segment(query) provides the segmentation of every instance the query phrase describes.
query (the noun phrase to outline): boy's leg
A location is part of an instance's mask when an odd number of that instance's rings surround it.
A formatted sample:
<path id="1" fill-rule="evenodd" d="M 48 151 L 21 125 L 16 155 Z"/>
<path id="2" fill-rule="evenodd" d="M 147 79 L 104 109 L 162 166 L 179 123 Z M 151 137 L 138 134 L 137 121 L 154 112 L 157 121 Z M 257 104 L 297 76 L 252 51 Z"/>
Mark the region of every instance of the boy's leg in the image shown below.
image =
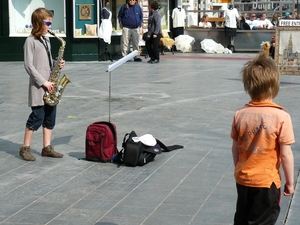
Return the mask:
<path id="1" fill-rule="evenodd" d="M 250 211 L 248 221 L 249 224 L 257 224 L 266 225 L 275 224 L 279 215 L 280 211 L 280 207 L 279 203 L 280 197 L 280 189 L 277 189 L 274 183 L 273 182 L 270 188 L 251 188 L 253 189 L 252 194 L 253 192 L 253 204 Z"/>
<path id="2" fill-rule="evenodd" d="M 249 196 L 248 189 L 249 187 L 244 186 L 237 183 L 236 182 L 237 194 L 236 213 L 235 212 L 234 219 L 234 225 L 243 225 L 248 224 L 248 220 L 247 220 L 249 213 L 250 209 L 250 205 L 248 201 L 248 194 Z"/>
<path id="3" fill-rule="evenodd" d="M 236 211 L 234 219 L 234 225 L 255 224 L 266 225 L 275 224 L 279 215 L 280 209 L 279 203 L 280 195 L 280 189 L 277 189 L 274 182 L 270 188 L 262 188 L 248 187 L 241 185 L 237 184 L 238 199 L 237 202 Z"/>

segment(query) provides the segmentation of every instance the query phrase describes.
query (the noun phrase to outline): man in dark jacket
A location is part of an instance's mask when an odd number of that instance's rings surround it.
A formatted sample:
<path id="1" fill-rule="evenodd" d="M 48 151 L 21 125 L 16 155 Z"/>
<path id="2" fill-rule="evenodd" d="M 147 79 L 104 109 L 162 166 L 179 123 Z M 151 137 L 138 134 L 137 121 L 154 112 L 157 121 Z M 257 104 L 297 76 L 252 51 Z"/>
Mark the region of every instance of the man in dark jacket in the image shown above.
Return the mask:
<path id="1" fill-rule="evenodd" d="M 127 0 L 127 3 L 123 5 L 120 9 L 118 13 L 118 18 L 121 29 L 122 27 L 121 45 L 122 51 L 122 55 L 123 57 L 127 55 L 130 47 L 131 42 L 132 46 L 133 51 L 139 49 L 139 35 L 138 28 L 141 27 L 143 19 L 143 15 L 142 10 L 139 4 L 137 4 L 136 0 Z M 139 57 L 135 57 L 134 61 L 142 61 Z"/>

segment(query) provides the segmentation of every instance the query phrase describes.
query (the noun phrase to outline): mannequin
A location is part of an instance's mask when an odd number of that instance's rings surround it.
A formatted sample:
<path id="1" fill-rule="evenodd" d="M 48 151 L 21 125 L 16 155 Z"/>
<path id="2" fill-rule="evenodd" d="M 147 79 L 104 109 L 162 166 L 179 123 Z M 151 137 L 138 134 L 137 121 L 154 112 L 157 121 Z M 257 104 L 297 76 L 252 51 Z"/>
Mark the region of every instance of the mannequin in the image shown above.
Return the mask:
<path id="1" fill-rule="evenodd" d="M 186 15 L 185 10 L 181 7 L 183 6 L 178 5 L 177 7 L 173 9 L 172 13 L 173 25 L 174 33 L 173 38 L 174 40 L 177 36 L 182 35 L 184 34 L 184 30 Z"/>
<path id="2" fill-rule="evenodd" d="M 112 14 L 109 7 L 109 2 L 110 1 L 106 0 L 105 5 L 102 10 L 102 21 L 99 30 L 99 38 L 104 40 L 103 41 L 105 42 L 105 56 L 107 57 L 112 61 L 111 57 L 109 52 L 107 52 L 107 44 L 111 44 L 112 24 L 111 20 Z"/>
<path id="3" fill-rule="evenodd" d="M 241 20 L 241 18 L 236 8 L 233 7 L 233 5 L 229 5 L 228 9 L 225 9 L 224 13 L 225 21 L 225 37 L 229 37 L 229 42 L 228 49 L 234 51 L 234 46 L 232 45 L 233 37 L 237 36 L 236 35 L 237 24 L 237 20 Z"/>

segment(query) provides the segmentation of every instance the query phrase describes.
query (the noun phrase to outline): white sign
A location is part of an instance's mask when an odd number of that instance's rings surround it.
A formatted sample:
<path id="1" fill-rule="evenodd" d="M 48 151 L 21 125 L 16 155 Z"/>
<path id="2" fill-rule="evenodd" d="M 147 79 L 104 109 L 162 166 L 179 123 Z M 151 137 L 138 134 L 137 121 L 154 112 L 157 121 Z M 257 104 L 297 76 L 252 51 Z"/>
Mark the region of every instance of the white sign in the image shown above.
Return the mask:
<path id="1" fill-rule="evenodd" d="M 280 20 L 279 22 L 279 26 L 291 26 L 296 27 L 300 26 L 300 20 Z"/>

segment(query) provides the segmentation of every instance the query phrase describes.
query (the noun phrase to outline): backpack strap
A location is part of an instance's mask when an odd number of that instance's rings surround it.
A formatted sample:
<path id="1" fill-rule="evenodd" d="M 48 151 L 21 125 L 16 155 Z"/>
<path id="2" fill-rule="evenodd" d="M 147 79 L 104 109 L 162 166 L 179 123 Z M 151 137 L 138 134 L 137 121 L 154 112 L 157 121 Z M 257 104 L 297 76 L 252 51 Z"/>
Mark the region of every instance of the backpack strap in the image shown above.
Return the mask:
<path id="1" fill-rule="evenodd" d="M 173 150 L 184 148 L 182 145 L 177 145 L 167 146 L 160 141 L 161 140 L 156 139 L 157 142 L 160 146 L 165 152 L 169 152 Z"/>
<path id="2" fill-rule="evenodd" d="M 126 133 L 123 139 L 122 146 L 122 148 L 124 148 L 126 140 L 128 139 L 127 136 L 129 136 L 130 133 Z"/>
<path id="3" fill-rule="evenodd" d="M 124 152 L 126 141 L 127 141 L 129 137 L 132 132 L 135 132 L 133 131 L 130 133 L 126 133 L 123 139 L 122 145 L 122 149 L 121 150 L 116 152 L 116 154 L 112 157 L 111 161 L 112 163 L 116 163 L 118 166 L 119 168 L 124 162 Z"/>

